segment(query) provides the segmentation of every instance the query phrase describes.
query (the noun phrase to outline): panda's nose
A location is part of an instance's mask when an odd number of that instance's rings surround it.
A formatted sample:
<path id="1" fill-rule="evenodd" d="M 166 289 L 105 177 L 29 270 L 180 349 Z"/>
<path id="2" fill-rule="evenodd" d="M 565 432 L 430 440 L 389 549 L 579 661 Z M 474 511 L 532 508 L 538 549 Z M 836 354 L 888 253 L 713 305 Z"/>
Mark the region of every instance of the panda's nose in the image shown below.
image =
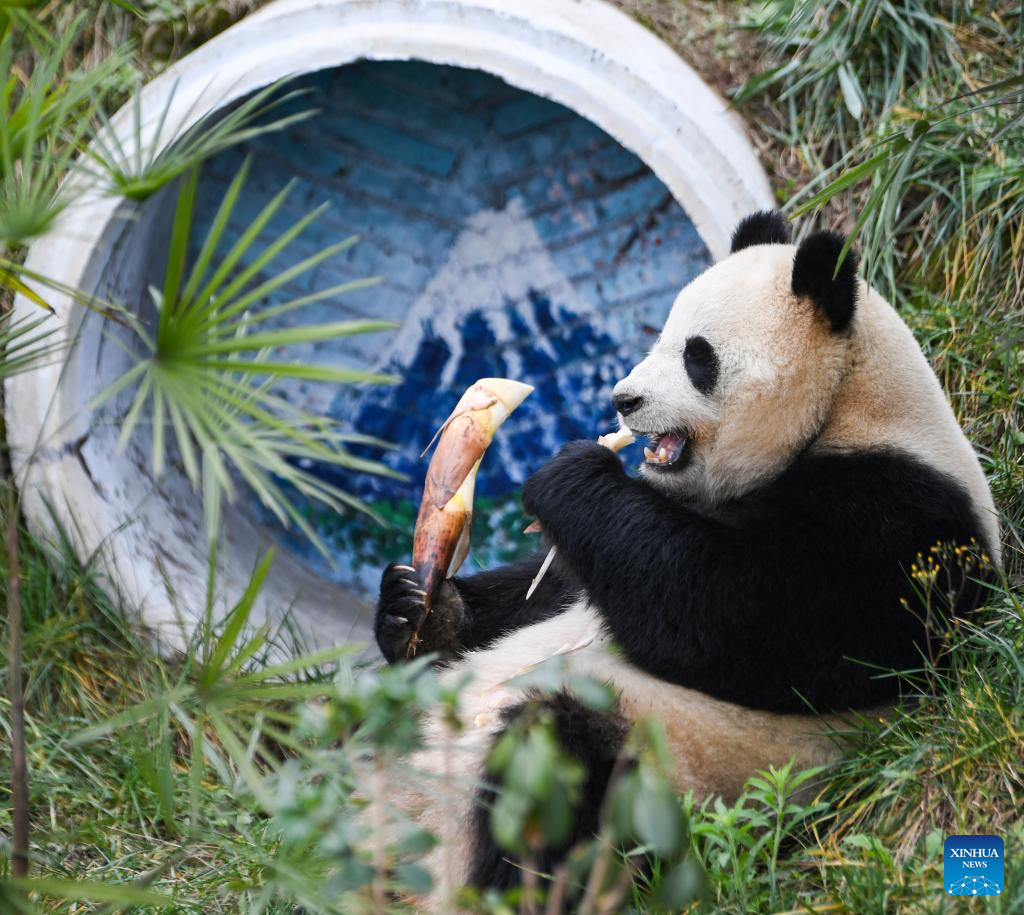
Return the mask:
<path id="1" fill-rule="evenodd" d="M 623 392 L 612 395 L 613 404 L 618 413 L 625 417 L 637 411 L 643 405 L 644 397 Z"/>

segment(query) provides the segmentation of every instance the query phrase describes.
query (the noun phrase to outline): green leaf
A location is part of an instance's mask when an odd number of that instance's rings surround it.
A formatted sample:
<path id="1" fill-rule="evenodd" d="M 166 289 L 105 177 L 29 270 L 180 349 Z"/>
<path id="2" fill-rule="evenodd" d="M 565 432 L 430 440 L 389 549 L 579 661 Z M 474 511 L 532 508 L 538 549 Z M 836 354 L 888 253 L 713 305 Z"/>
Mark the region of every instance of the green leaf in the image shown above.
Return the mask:
<path id="1" fill-rule="evenodd" d="M 160 326 L 162 330 L 174 319 L 178 303 L 178 293 L 182 276 L 184 272 L 198 181 L 198 171 L 193 169 L 183 182 L 178 197 L 173 223 L 160 312 Z"/>
<path id="2" fill-rule="evenodd" d="M 0 379 L 8 378 L 20 373 L 34 369 L 65 351 L 64 345 L 54 340 L 57 328 L 51 325 L 48 316 L 31 319 L 15 319 L 11 313 L 0 315 Z"/>
<path id="3" fill-rule="evenodd" d="M 146 373 L 135 393 L 132 404 L 122 423 L 122 428 L 117 440 L 116 447 L 119 452 L 123 452 L 129 442 L 146 406 L 149 393 L 153 383 L 152 376 Z"/>
<path id="4" fill-rule="evenodd" d="M 272 679 L 284 678 L 299 672 L 311 670 L 326 664 L 336 662 L 347 655 L 355 653 L 360 647 L 356 645 L 345 645 L 327 648 L 306 654 L 275 665 L 266 666 L 238 678 L 238 683 L 259 683 Z"/>
<path id="5" fill-rule="evenodd" d="M 428 871 L 421 865 L 411 862 L 402 862 L 395 867 L 395 879 L 403 889 L 411 893 L 420 895 L 428 893 L 432 887 L 433 881 Z"/>
<path id="6" fill-rule="evenodd" d="M 207 688 L 216 682 L 223 670 L 230 654 L 235 647 L 241 633 L 248 622 L 256 599 L 262 587 L 274 558 L 274 551 L 271 549 L 264 555 L 250 579 L 241 597 L 229 613 L 222 633 L 216 644 L 213 655 L 206 666 L 200 681 Z"/>
<path id="7" fill-rule="evenodd" d="M 241 295 L 244 305 L 239 306 L 239 301 L 235 299 L 249 283 L 270 265 L 275 258 L 288 248 L 295 239 L 325 211 L 326 204 L 302 217 L 246 264 L 221 288 L 211 295 L 208 303 L 199 302 L 194 311 L 193 321 L 202 323 L 215 314 L 232 315 L 274 289 L 278 285 L 302 273 L 294 267 L 276 275 L 267 283 L 262 284 L 260 296 L 253 297 L 251 293 Z M 323 250 L 335 253 L 347 244 L 347 239 Z M 234 247 L 229 257 L 235 254 L 241 244 L 241 239 Z M 238 253 L 238 258 L 247 251 L 249 247 Z M 290 189 L 290 184 L 281 194 L 286 194 Z M 288 279 L 281 279 L 286 273 Z"/>
<path id="8" fill-rule="evenodd" d="M 697 860 L 691 855 L 672 866 L 662 877 L 657 887 L 656 901 L 670 911 L 684 911 L 696 901 L 710 902 L 710 887 L 707 875 Z"/>
<path id="9" fill-rule="evenodd" d="M 216 251 L 217 246 L 228 224 L 230 217 L 239 198 L 250 168 L 250 159 L 248 155 L 233 178 L 208 229 L 206 237 L 193 265 L 186 285 L 181 294 L 183 302 L 193 302 L 199 286 L 205 277 Z"/>
<path id="10" fill-rule="evenodd" d="M 289 183 L 268 202 L 248 225 L 242 234 L 218 264 L 213 274 L 195 297 L 188 300 L 192 305 L 191 311 L 203 314 L 208 310 L 205 304 L 215 299 L 224 284 L 248 251 L 252 248 L 260 234 L 283 203 L 290 191 L 293 184 Z M 212 243 L 216 246 L 220 239 L 219 234 Z M 228 194 L 234 186 L 233 181 Z"/>
<path id="11" fill-rule="evenodd" d="M 137 724 L 148 719 L 161 710 L 175 704 L 180 704 L 195 693 L 191 686 L 183 685 L 174 688 L 161 695 L 145 701 L 115 716 L 84 729 L 71 737 L 69 741 L 70 746 L 78 746 L 95 741 L 129 725 Z"/>
<path id="12" fill-rule="evenodd" d="M 144 748 L 144 755 L 139 761 L 139 768 L 144 774 L 159 803 L 161 822 L 170 836 L 176 834 L 175 799 L 174 776 L 172 770 L 171 732 L 169 726 L 168 709 L 162 707 L 152 722 L 155 746 L 149 745 Z"/>
<path id="13" fill-rule="evenodd" d="M 217 735 L 246 785 L 262 808 L 268 812 L 273 810 L 273 796 L 265 780 L 256 769 L 245 746 L 240 742 L 229 722 L 219 711 L 210 708 L 209 717 Z"/>
<path id="14" fill-rule="evenodd" d="M 249 352 L 266 348 L 277 348 L 309 342 L 318 342 L 329 339 L 396 329 L 399 325 L 390 321 L 350 320 L 323 324 L 285 328 L 197 345 L 189 349 L 189 357 L 196 358 L 213 355 Z"/>
<path id="15" fill-rule="evenodd" d="M 248 374 L 341 383 L 395 384 L 401 380 L 398 376 L 300 363 L 285 363 L 258 361 L 249 361 L 205 360 L 204 367 Z"/>
<path id="16" fill-rule="evenodd" d="M 195 829 L 199 823 L 202 792 L 203 760 L 203 750 L 205 739 L 203 731 L 204 717 L 198 717 L 189 732 L 191 740 L 191 748 L 189 760 L 189 788 L 190 826 Z"/>
<path id="17" fill-rule="evenodd" d="M 793 73 L 799 65 L 799 61 L 793 60 L 785 64 L 765 71 L 750 78 L 735 92 L 734 97 L 736 101 L 742 103 L 759 94 L 771 86 L 786 79 L 789 75 Z"/>
<path id="18" fill-rule="evenodd" d="M 840 193 L 870 176 L 889 160 L 893 150 L 886 148 L 859 165 L 842 172 L 840 176 L 805 202 L 794 208 L 791 215 L 795 218 L 805 214 L 828 202 Z M 905 140 L 900 136 L 890 141 L 890 145 L 895 146 L 899 150 L 905 147 Z"/>
<path id="19" fill-rule="evenodd" d="M 1024 87 L 1024 72 L 1013 76 L 998 80 L 957 96 L 955 96 L 949 101 L 955 101 L 961 99 L 979 95 L 1000 92 L 1006 89 L 1014 89 L 1020 87 Z"/>
<path id="20" fill-rule="evenodd" d="M 419 857 L 430 851 L 437 846 L 438 840 L 433 834 L 423 829 L 412 827 L 402 838 L 396 847 L 396 852 L 400 855 L 406 857 Z"/>
<path id="21" fill-rule="evenodd" d="M 310 256 L 296 264 L 278 273 L 228 304 L 228 299 L 240 290 L 242 283 L 254 277 L 298 235 L 321 209 L 300 222 L 290 230 L 294 235 L 287 233 L 278 240 L 279 248 L 271 245 L 241 273 L 219 297 L 213 300 L 203 314 L 204 319 L 212 313 L 217 313 L 217 323 L 223 326 L 227 319 L 236 317 L 255 303 L 268 297 L 280 287 L 312 269 L 324 261 L 352 245 L 352 238 L 346 238 Z"/>
<path id="22" fill-rule="evenodd" d="M 263 308 L 257 312 L 247 311 L 235 321 L 226 321 L 211 329 L 211 336 L 218 337 L 249 329 L 256 324 L 278 317 L 302 307 L 327 299 L 336 298 L 345 294 L 379 284 L 383 278 L 377 276 L 347 282 L 323 289 L 299 298 L 289 300 L 279 305 Z"/>
<path id="23" fill-rule="evenodd" d="M 613 836 L 617 842 L 624 844 L 632 842 L 636 839 L 636 831 L 634 825 L 634 810 L 639 784 L 637 773 L 633 770 L 622 775 L 614 785 L 610 803 L 610 814 L 609 818 Z"/>
<path id="24" fill-rule="evenodd" d="M 863 93 L 857 78 L 848 62 L 844 62 L 838 69 L 837 74 L 839 83 L 845 104 L 849 112 L 854 119 L 859 121 L 862 117 L 864 104 Z"/>
<path id="25" fill-rule="evenodd" d="M 5 286 L 11 289 L 16 293 L 24 296 L 41 308 L 51 313 L 55 313 L 53 307 L 34 290 L 26 284 L 21 281 L 16 274 L 7 271 L 0 267 L 0 285 Z"/>
<path id="26" fill-rule="evenodd" d="M 682 811 L 675 795 L 661 779 L 646 783 L 642 780 L 634 798 L 633 807 L 633 820 L 637 835 L 658 854 L 664 857 L 668 857 L 676 853 L 680 846 L 683 836 Z"/>

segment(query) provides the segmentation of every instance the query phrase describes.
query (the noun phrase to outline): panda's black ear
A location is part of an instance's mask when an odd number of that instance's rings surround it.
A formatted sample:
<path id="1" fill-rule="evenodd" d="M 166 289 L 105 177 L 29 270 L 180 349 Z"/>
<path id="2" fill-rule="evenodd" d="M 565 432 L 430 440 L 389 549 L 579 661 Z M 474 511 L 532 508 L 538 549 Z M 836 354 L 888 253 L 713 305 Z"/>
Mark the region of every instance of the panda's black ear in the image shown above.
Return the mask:
<path id="1" fill-rule="evenodd" d="M 733 232 L 730 252 L 734 253 L 750 246 L 764 244 L 786 244 L 789 240 L 789 228 L 787 222 L 780 212 L 764 210 L 756 212 L 743 218 Z"/>
<path id="2" fill-rule="evenodd" d="M 829 231 L 820 231 L 811 235 L 800 244 L 795 255 L 792 276 L 792 292 L 799 297 L 809 297 L 828 319 L 834 331 L 842 331 L 848 326 L 856 307 L 858 257 L 852 250 L 848 251 L 837 273 L 836 265 L 846 240 L 842 235 Z"/>

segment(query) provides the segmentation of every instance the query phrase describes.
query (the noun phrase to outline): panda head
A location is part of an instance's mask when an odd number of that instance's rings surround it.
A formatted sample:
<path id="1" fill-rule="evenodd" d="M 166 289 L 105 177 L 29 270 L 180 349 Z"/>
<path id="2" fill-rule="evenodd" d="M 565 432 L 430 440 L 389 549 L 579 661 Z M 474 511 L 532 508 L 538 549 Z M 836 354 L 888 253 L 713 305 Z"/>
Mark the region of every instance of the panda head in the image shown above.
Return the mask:
<path id="1" fill-rule="evenodd" d="M 714 504 L 739 495 L 782 471 L 821 431 L 848 366 L 860 288 L 856 257 L 851 251 L 835 270 L 845 238 L 830 232 L 816 232 L 797 245 L 790 244 L 787 224 L 779 213 L 760 212 L 743 219 L 733 235 L 730 255 L 695 279 L 680 292 L 657 342 L 646 358 L 615 386 L 613 399 L 622 421 L 639 437 L 650 439 L 642 472 L 658 489 Z"/>

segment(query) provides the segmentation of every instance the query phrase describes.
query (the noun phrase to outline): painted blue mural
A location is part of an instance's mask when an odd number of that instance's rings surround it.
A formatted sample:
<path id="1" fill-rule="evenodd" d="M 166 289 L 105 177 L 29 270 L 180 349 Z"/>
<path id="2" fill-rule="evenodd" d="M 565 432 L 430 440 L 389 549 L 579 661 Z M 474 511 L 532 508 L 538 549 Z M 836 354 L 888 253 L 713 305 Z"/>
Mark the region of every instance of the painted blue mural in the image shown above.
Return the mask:
<path id="1" fill-rule="evenodd" d="M 401 322 L 399 331 L 297 348 L 289 355 L 313 361 L 391 372 L 403 378 L 396 387 L 334 388 L 313 383 L 293 384 L 286 395 L 398 446 L 373 455 L 409 477 L 404 481 L 321 470 L 370 503 L 390 522 L 385 529 L 361 515 L 342 517 L 313 505 L 307 511 L 337 555 L 332 569 L 286 531 L 280 537 L 319 571 L 370 596 L 386 561 L 407 557 L 427 459 L 418 456 L 468 384 L 482 376 L 507 376 L 534 384 L 537 390 L 506 423 L 484 461 L 478 484 L 471 564 L 485 566 L 520 555 L 526 547 L 517 490 L 524 479 L 567 440 L 594 437 L 613 427 L 610 389 L 649 348 L 679 288 L 708 264 L 708 253 L 690 220 L 662 183 L 640 160 L 586 119 L 559 105 L 477 71 L 411 62 L 362 62 L 304 79 L 318 116 L 216 158 L 203 172 L 199 229 L 211 219 L 224 188 L 247 153 L 253 157 L 244 214 L 251 216 L 291 178 L 297 183 L 277 221 L 287 225 L 324 200 L 332 205 L 291 254 L 295 261 L 352 232 L 364 240 L 279 293 L 282 298 L 372 275 L 382 275 L 381 284 L 314 306 L 296 319 L 306 321 L 381 316 Z"/>

